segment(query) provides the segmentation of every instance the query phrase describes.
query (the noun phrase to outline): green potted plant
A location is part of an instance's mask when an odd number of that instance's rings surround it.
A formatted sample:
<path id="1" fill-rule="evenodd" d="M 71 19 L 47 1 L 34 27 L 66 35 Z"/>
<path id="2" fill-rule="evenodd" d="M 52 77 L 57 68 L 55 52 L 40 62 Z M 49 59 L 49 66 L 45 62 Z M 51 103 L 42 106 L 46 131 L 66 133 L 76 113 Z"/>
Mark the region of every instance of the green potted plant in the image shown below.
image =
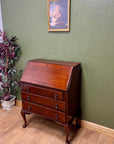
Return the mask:
<path id="1" fill-rule="evenodd" d="M 17 70 L 15 65 L 17 60 L 19 59 L 21 55 L 21 51 L 20 46 L 16 44 L 17 39 L 16 36 L 9 38 L 7 36 L 5 32 L 4 33 L 0 31 L 0 35 L 2 38 L 2 42 L 0 44 L 0 97 L 1 105 L 4 106 L 5 104 L 5 108 L 3 107 L 5 109 L 9 110 L 10 109 L 12 108 L 15 103 L 15 97 L 17 93 L 20 85 L 20 79 L 22 74 L 22 70 Z M 13 96 L 14 94 L 15 96 Z M 10 103 L 12 104 L 9 104 Z"/>

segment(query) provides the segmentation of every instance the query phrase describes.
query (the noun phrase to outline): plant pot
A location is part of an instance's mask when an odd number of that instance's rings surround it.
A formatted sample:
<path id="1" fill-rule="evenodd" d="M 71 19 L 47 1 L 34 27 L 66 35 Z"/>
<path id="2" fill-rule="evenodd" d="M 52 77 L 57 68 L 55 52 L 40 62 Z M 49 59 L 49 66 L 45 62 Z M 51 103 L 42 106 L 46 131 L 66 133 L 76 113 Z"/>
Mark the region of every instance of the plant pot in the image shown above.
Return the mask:
<path id="1" fill-rule="evenodd" d="M 10 95 L 11 99 L 7 101 L 5 101 L 1 100 L 1 104 L 2 108 L 6 110 L 10 110 L 14 107 L 15 103 L 16 96 L 12 95 L 11 96 Z"/>

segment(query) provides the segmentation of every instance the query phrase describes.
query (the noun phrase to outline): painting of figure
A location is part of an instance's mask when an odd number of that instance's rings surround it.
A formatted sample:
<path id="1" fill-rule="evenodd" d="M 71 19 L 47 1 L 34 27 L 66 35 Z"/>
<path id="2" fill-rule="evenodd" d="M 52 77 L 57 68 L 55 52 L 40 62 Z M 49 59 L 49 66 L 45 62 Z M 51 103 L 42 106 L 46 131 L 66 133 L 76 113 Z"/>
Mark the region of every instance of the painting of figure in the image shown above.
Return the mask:
<path id="1" fill-rule="evenodd" d="M 51 31 L 69 31 L 69 0 L 48 0 L 48 30 Z"/>

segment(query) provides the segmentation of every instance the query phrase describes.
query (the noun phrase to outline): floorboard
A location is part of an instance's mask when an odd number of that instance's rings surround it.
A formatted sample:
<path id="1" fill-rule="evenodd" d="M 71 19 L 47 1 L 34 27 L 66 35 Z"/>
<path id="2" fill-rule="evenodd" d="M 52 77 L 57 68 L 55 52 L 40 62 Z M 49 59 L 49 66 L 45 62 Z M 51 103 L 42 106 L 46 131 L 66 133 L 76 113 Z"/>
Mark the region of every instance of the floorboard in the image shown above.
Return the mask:
<path id="1" fill-rule="evenodd" d="M 28 124 L 27 128 L 22 128 L 23 122 L 23 120 L 20 114 L 21 109 L 19 106 L 15 106 L 12 110 L 8 111 L 4 110 L 0 108 L 0 144 L 65 144 L 65 133 L 64 128 L 48 120 L 41 118 L 34 114 L 28 115 L 27 116 L 27 120 L 29 124 Z M 71 144 L 114 144 L 114 138 L 112 137 L 107 136 L 95 131 L 84 128 L 80 128 L 79 130 L 71 132 L 69 137 L 71 141 Z"/>

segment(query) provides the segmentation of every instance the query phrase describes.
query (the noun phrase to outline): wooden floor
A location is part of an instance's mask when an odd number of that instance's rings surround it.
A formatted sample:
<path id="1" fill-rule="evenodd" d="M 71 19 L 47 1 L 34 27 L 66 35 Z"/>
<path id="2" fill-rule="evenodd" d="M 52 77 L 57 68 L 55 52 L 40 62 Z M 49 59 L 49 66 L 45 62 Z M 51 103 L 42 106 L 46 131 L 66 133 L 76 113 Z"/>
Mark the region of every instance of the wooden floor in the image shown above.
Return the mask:
<path id="1" fill-rule="evenodd" d="M 55 124 L 56 123 L 51 122 L 51 121 L 40 118 L 36 115 L 32 114 L 27 116 L 27 120 L 29 124 L 27 128 L 22 128 L 23 122 L 23 120 L 20 114 L 21 107 L 15 106 L 15 108 L 10 111 L 7 111 L 0 108 L 0 144 L 65 144 L 65 135 L 64 128 Z M 114 144 L 114 138 L 104 135 L 95 131 L 90 130 L 85 128 L 80 128 L 77 132 L 73 133 L 72 131 L 70 134 L 71 144 Z"/>

